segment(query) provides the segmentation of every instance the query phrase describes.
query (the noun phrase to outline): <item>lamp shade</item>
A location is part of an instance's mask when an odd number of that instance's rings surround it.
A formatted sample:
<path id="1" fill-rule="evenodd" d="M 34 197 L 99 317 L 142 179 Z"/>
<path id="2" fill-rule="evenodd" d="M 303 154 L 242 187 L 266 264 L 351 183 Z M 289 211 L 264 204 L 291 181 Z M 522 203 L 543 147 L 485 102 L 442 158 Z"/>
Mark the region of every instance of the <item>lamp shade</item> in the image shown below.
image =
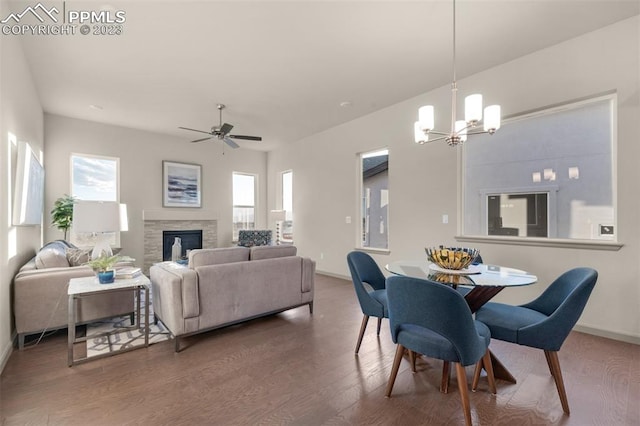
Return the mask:
<path id="1" fill-rule="evenodd" d="M 501 109 L 500 105 L 490 105 L 485 108 L 484 117 L 484 130 L 488 132 L 492 133 L 499 129 L 501 125 Z"/>
<path id="2" fill-rule="evenodd" d="M 468 123 L 474 123 L 479 122 L 482 118 L 482 94 L 474 94 L 466 97 L 465 100 L 465 121 Z"/>
<path id="3" fill-rule="evenodd" d="M 119 203 L 115 202 L 87 201 L 79 201 L 74 204 L 73 215 L 73 229 L 75 233 L 93 233 L 116 232 L 121 230 L 121 207 Z M 126 216 L 126 205 L 125 207 L 125 218 Z"/>
<path id="4" fill-rule="evenodd" d="M 286 211 L 284 210 L 272 210 L 271 209 L 270 214 L 271 221 L 275 222 L 282 221 L 286 220 Z"/>
<path id="5" fill-rule="evenodd" d="M 428 140 L 428 134 L 424 133 L 422 129 L 419 121 L 414 122 L 414 136 L 415 142 L 419 144 L 423 144 L 427 142 Z"/>
<path id="6" fill-rule="evenodd" d="M 434 107 L 431 105 L 427 105 L 419 108 L 418 115 L 419 113 L 419 121 L 421 129 L 426 132 L 430 131 L 434 129 Z"/>

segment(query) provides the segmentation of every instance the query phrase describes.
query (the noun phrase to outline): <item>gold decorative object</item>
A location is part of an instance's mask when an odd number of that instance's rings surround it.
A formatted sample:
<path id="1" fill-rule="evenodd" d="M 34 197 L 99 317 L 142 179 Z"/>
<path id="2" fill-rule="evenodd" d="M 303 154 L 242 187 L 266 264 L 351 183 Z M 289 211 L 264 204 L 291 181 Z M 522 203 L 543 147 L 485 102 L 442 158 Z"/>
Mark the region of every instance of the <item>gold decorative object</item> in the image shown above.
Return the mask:
<path id="1" fill-rule="evenodd" d="M 458 270 L 467 268 L 475 260 L 479 253 L 478 249 L 470 248 L 446 248 L 442 246 L 438 248 L 425 248 L 428 260 L 440 267 L 445 269 Z"/>

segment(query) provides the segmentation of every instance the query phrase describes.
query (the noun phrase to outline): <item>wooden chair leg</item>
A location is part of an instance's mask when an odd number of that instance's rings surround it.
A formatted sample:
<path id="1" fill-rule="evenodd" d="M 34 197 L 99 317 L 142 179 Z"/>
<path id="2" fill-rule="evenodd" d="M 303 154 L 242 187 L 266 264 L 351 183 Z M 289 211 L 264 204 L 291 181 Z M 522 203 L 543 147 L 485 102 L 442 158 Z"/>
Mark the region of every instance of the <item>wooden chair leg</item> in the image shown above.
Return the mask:
<path id="1" fill-rule="evenodd" d="M 480 359 L 476 364 L 474 370 L 474 374 L 472 384 L 472 392 L 475 392 L 477 389 L 483 366 L 483 359 Z"/>
<path id="2" fill-rule="evenodd" d="M 544 351 L 546 361 L 551 375 L 552 375 L 553 377 L 554 373 L 550 357 L 548 352 L 546 351 Z"/>
<path id="3" fill-rule="evenodd" d="M 414 351 L 410 350 L 408 350 L 410 363 L 411 364 L 412 372 L 415 373 L 416 373 L 416 354 Z"/>
<path id="4" fill-rule="evenodd" d="M 443 364 L 443 368 L 441 381 L 441 385 L 440 389 L 441 393 L 448 393 L 449 380 L 450 376 L 450 363 L 444 360 Z"/>
<path id="5" fill-rule="evenodd" d="M 487 373 L 487 376 L 490 392 L 495 395 L 497 394 L 496 384 L 493 369 L 491 358 L 491 355 L 488 349 L 487 350 L 481 361 L 484 368 Z"/>
<path id="6" fill-rule="evenodd" d="M 398 344 L 390 376 L 385 395 L 386 397 L 390 397 L 395 380 L 399 369 L 400 363 L 404 354 L 405 349 L 402 345 Z"/>
<path id="7" fill-rule="evenodd" d="M 378 317 L 377 328 L 377 335 L 379 336 L 380 334 L 382 321 L 382 317 Z"/>
<path id="8" fill-rule="evenodd" d="M 472 426 L 469 398 L 467 384 L 466 373 L 465 368 L 461 364 L 456 362 L 455 364 L 456 368 L 457 381 L 462 403 L 463 410 L 465 418 L 465 424 L 468 426 Z"/>
<path id="9" fill-rule="evenodd" d="M 361 344 L 367 325 L 369 319 L 369 315 L 364 315 L 361 325 L 359 335 L 356 346 L 355 353 L 358 354 Z"/>
<path id="10" fill-rule="evenodd" d="M 552 371 L 552 375 L 555 381 L 556 385 L 563 409 L 566 414 L 570 414 L 570 411 L 567 397 L 564 385 L 557 351 L 548 351 L 544 350 L 545 354 L 548 358 L 550 366 Z"/>

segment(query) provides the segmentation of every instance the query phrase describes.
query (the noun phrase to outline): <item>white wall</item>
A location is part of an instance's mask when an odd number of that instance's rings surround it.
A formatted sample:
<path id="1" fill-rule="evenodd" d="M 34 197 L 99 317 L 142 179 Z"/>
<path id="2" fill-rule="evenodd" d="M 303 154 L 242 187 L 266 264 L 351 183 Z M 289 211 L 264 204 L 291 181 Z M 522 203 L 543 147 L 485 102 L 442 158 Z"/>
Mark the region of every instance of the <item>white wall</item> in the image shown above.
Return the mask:
<path id="1" fill-rule="evenodd" d="M 0 338 L 0 372 L 11 353 L 13 337 L 12 288 L 12 280 L 19 267 L 34 255 L 41 242 L 41 226 L 13 227 L 11 223 L 17 148 L 8 138 L 9 132 L 16 136 L 16 140 L 28 142 L 36 153 L 43 149 L 43 115 L 41 105 L 32 80 L 31 74 L 18 39 L 14 37 L 2 36 L 0 42 L 0 177 Z M 5 9 L 0 7 L 0 16 L 5 16 Z"/>
<path id="2" fill-rule="evenodd" d="M 640 179 L 640 170 L 637 166 L 640 155 L 640 73 L 639 18 L 635 17 L 458 81 L 459 99 L 473 92 L 483 93 L 486 104 L 497 103 L 502 105 L 503 115 L 510 115 L 612 90 L 618 91 L 618 192 L 617 196 L 619 240 L 625 245 L 619 251 L 534 247 L 483 243 L 473 244 L 481 250 L 484 261 L 525 269 L 539 275 L 539 284 L 524 288 L 504 290 L 495 300 L 513 303 L 524 302 L 539 294 L 552 279 L 573 266 L 592 266 L 600 272 L 599 281 L 579 323 L 582 329 L 640 343 L 640 267 L 640 226 L 636 220 L 640 215 L 640 197 L 637 190 Z M 419 146 L 413 143 L 413 126 L 419 105 L 435 103 L 438 128 L 447 128 L 450 108 L 450 88 L 446 86 L 305 139 L 284 149 L 269 154 L 269 175 L 273 182 L 281 170 L 293 169 L 294 173 L 295 242 L 301 253 L 314 257 L 319 271 L 349 277 L 345 255 L 356 247 L 358 207 L 356 154 L 386 146 L 390 149 L 389 172 L 390 255 L 374 255 L 381 267 L 392 260 L 424 258 L 424 246 L 454 243 L 457 231 L 459 158 L 455 150 L 442 143 Z M 277 185 L 270 185 L 270 207 L 274 208 Z M 449 214 L 449 224 L 442 224 L 442 214 Z M 351 224 L 345 223 L 345 216 L 352 216 Z"/>
<path id="3" fill-rule="evenodd" d="M 259 175 L 258 206 L 263 206 L 266 201 L 266 153 L 243 149 L 226 149 L 223 156 L 220 141 L 215 140 L 194 144 L 170 136 L 49 114 L 45 114 L 45 168 L 47 172 L 45 210 L 50 211 L 56 199 L 66 193 L 71 194 L 70 171 L 70 153 L 93 154 L 120 158 L 120 201 L 127 204 L 129 224 L 129 231 L 121 234 L 122 253 L 134 257 L 141 267 L 144 257 L 143 210 L 162 210 L 162 160 L 168 160 L 202 165 L 202 209 L 217 212 L 218 224 L 218 246 L 231 246 L 232 224 L 232 171 L 255 173 Z M 48 227 L 45 231 L 45 242 L 64 237 L 62 231 Z M 267 226 L 263 208 L 258 217 L 258 227 Z M 172 211 L 189 213 L 194 209 L 165 208 Z M 50 214 L 44 218 L 50 223 Z"/>

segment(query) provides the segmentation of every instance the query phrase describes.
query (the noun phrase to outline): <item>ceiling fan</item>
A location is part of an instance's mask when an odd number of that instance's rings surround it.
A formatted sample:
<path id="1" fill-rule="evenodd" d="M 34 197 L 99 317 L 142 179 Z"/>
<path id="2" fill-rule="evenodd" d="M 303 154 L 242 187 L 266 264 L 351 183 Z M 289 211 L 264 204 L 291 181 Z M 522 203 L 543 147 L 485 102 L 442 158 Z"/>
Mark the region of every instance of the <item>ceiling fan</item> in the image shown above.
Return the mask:
<path id="1" fill-rule="evenodd" d="M 191 141 L 193 143 L 204 141 L 215 137 L 223 141 L 232 148 L 239 148 L 239 145 L 231 139 L 236 139 L 257 141 L 261 141 L 262 137 L 257 136 L 235 135 L 228 134 L 234 126 L 228 123 L 222 123 L 222 112 L 225 108 L 225 104 L 217 104 L 217 108 L 219 111 L 219 126 L 213 126 L 210 131 L 205 131 L 183 127 L 178 127 L 181 129 L 208 134 L 209 136 L 207 137 Z"/>

